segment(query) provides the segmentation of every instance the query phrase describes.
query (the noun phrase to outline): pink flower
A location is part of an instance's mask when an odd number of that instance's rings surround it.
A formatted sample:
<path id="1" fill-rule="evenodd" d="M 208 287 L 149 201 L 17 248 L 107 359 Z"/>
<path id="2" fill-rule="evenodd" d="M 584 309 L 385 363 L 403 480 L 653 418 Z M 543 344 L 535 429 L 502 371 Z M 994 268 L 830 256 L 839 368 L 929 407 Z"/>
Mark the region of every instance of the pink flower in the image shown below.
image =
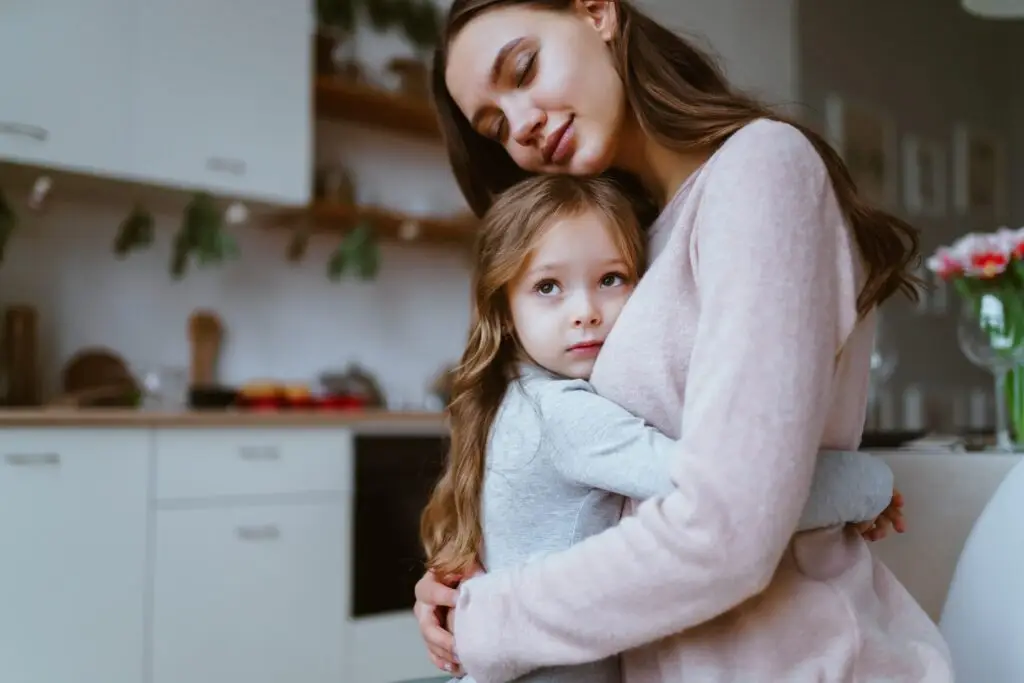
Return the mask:
<path id="1" fill-rule="evenodd" d="M 937 250 L 933 256 L 929 257 L 926 263 L 927 268 L 944 280 L 950 280 L 963 274 L 965 270 L 965 266 L 953 252 L 949 249 L 944 247 Z"/>
<path id="2" fill-rule="evenodd" d="M 1024 230 L 1012 230 L 1003 227 L 994 233 L 978 234 L 974 233 L 963 236 L 950 246 L 938 249 L 927 262 L 927 267 L 943 279 L 948 280 L 963 276 L 985 279 L 995 278 L 1007 270 L 1012 259 L 1024 257 Z"/>
<path id="3" fill-rule="evenodd" d="M 1009 265 L 1013 247 L 1012 242 L 1008 237 L 1009 231 L 1001 231 L 991 234 L 969 234 L 956 241 L 951 249 L 956 255 L 957 260 L 963 265 L 964 273 L 968 276 L 984 279 L 991 279 L 1003 273 Z"/>

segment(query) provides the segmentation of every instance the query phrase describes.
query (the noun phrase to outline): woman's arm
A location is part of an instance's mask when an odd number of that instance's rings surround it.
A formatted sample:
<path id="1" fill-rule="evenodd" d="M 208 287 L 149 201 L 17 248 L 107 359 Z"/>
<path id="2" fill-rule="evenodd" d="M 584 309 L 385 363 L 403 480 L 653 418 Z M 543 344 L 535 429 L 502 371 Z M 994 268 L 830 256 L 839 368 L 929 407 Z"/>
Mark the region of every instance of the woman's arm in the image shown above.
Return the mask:
<path id="1" fill-rule="evenodd" d="M 640 500 L 669 494 L 676 488 L 670 476 L 672 463 L 679 450 L 679 443 L 612 401 L 596 394 L 590 384 L 581 380 L 559 380 L 545 383 L 538 392 L 537 401 L 546 438 L 552 446 L 553 464 L 566 479 L 587 486 Z M 893 490 L 893 473 L 885 461 L 865 453 L 842 451 L 823 451 L 818 458 L 809 498 L 796 527 L 800 531 L 853 522 L 873 520 L 889 505 Z"/>
<path id="2" fill-rule="evenodd" d="M 455 646 L 464 669 L 480 683 L 503 683 L 539 667 L 592 661 L 663 638 L 714 618 L 767 588 L 806 504 L 829 406 L 840 334 L 840 306 L 853 306 L 842 300 L 837 263 L 850 249 L 824 165 L 808 140 L 793 127 L 761 121 L 736 134 L 709 166 L 696 229 L 697 277 L 701 310 L 690 358 L 680 444 L 672 464 L 673 493 L 649 500 L 614 528 L 517 569 L 474 578 L 461 585 L 455 620 Z"/>

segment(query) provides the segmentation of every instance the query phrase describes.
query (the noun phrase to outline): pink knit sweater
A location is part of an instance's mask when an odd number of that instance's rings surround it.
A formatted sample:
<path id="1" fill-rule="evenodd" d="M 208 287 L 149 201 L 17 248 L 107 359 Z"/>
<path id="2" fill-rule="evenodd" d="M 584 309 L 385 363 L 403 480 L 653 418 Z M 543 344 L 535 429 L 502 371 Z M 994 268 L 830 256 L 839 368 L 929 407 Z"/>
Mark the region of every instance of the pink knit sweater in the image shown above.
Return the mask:
<path id="1" fill-rule="evenodd" d="M 841 215 L 823 163 L 803 134 L 786 124 L 758 120 L 733 136 L 674 198 L 653 230 L 656 256 L 605 345 L 592 379 L 599 391 L 683 442 L 674 467 L 675 493 L 637 505 L 617 527 L 515 570 L 484 575 L 462 585 L 456 613 L 456 648 L 466 671 L 479 683 L 502 683 L 542 666 L 576 664 L 623 652 L 626 683 L 729 683 L 952 682 L 948 651 L 934 624 L 858 536 L 839 527 L 793 535 L 808 494 L 817 451 L 823 447 L 856 449 L 864 419 L 874 315 L 859 320 L 854 305 L 863 276 L 852 235 Z"/>

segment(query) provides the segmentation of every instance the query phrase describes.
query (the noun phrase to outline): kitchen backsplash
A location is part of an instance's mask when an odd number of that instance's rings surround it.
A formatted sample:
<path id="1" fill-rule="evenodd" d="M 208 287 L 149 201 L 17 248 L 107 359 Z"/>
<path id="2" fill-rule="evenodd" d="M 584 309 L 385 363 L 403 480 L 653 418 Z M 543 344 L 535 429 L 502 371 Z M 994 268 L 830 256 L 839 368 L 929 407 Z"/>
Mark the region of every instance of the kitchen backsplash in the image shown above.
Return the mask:
<path id="1" fill-rule="evenodd" d="M 180 221 L 180 213 L 157 213 L 156 245 L 119 262 L 111 251 L 118 225 L 130 209 L 130 199 L 90 203 L 62 197 L 59 183 L 43 215 L 25 215 L 0 267 L 0 304 L 29 303 L 38 307 L 40 318 L 40 368 L 46 396 L 56 389 L 60 365 L 83 345 L 109 346 L 136 367 L 188 364 L 187 317 L 197 306 L 218 311 L 226 327 L 220 378 L 229 383 L 261 378 L 312 382 L 321 371 L 355 361 L 376 374 L 389 398 L 400 405 L 422 402 L 426 386 L 441 366 L 458 359 L 468 323 L 468 259 L 465 252 L 436 246 L 383 245 L 381 270 L 375 282 L 347 279 L 334 284 L 325 277 L 325 263 L 338 237 L 315 236 L 303 263 L 292 265 L 284 259 L 289 232 L 252 224 L 237 228 L 242 257 L 221 268 L 190 271 L 183 281 L 173 282 L 168 271 L 170 243 Z M 354 170 L 362 200 L 423 212 L 452 212 L 462 204 L 439 147 L 396 140 L 372 132 L 340 127 L 326 131 L 329 141 L 318 153 L 347 162 Z"/>

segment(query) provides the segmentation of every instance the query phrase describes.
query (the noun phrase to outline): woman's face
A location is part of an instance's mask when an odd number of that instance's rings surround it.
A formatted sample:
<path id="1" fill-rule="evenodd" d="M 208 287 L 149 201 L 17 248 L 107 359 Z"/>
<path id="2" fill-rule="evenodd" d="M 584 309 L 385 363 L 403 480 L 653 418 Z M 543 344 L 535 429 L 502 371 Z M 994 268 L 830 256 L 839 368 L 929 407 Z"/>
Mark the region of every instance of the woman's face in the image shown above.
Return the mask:
<path id="1" fill-rule="evenodd" d="M 501 7 L 484 12 L 467 23 L 449 45 L 445 84 L 459 108 L 480 134 L 499 142 L 522 169 L 535 173 L 596 174 L 606 170 L 615 158 L 625 111 L 623 84 L 616 71 L 608 45 L 615 33 L 614 3 L 579 0 L 576 11 L 556 12 L 524 6 Z"/>

